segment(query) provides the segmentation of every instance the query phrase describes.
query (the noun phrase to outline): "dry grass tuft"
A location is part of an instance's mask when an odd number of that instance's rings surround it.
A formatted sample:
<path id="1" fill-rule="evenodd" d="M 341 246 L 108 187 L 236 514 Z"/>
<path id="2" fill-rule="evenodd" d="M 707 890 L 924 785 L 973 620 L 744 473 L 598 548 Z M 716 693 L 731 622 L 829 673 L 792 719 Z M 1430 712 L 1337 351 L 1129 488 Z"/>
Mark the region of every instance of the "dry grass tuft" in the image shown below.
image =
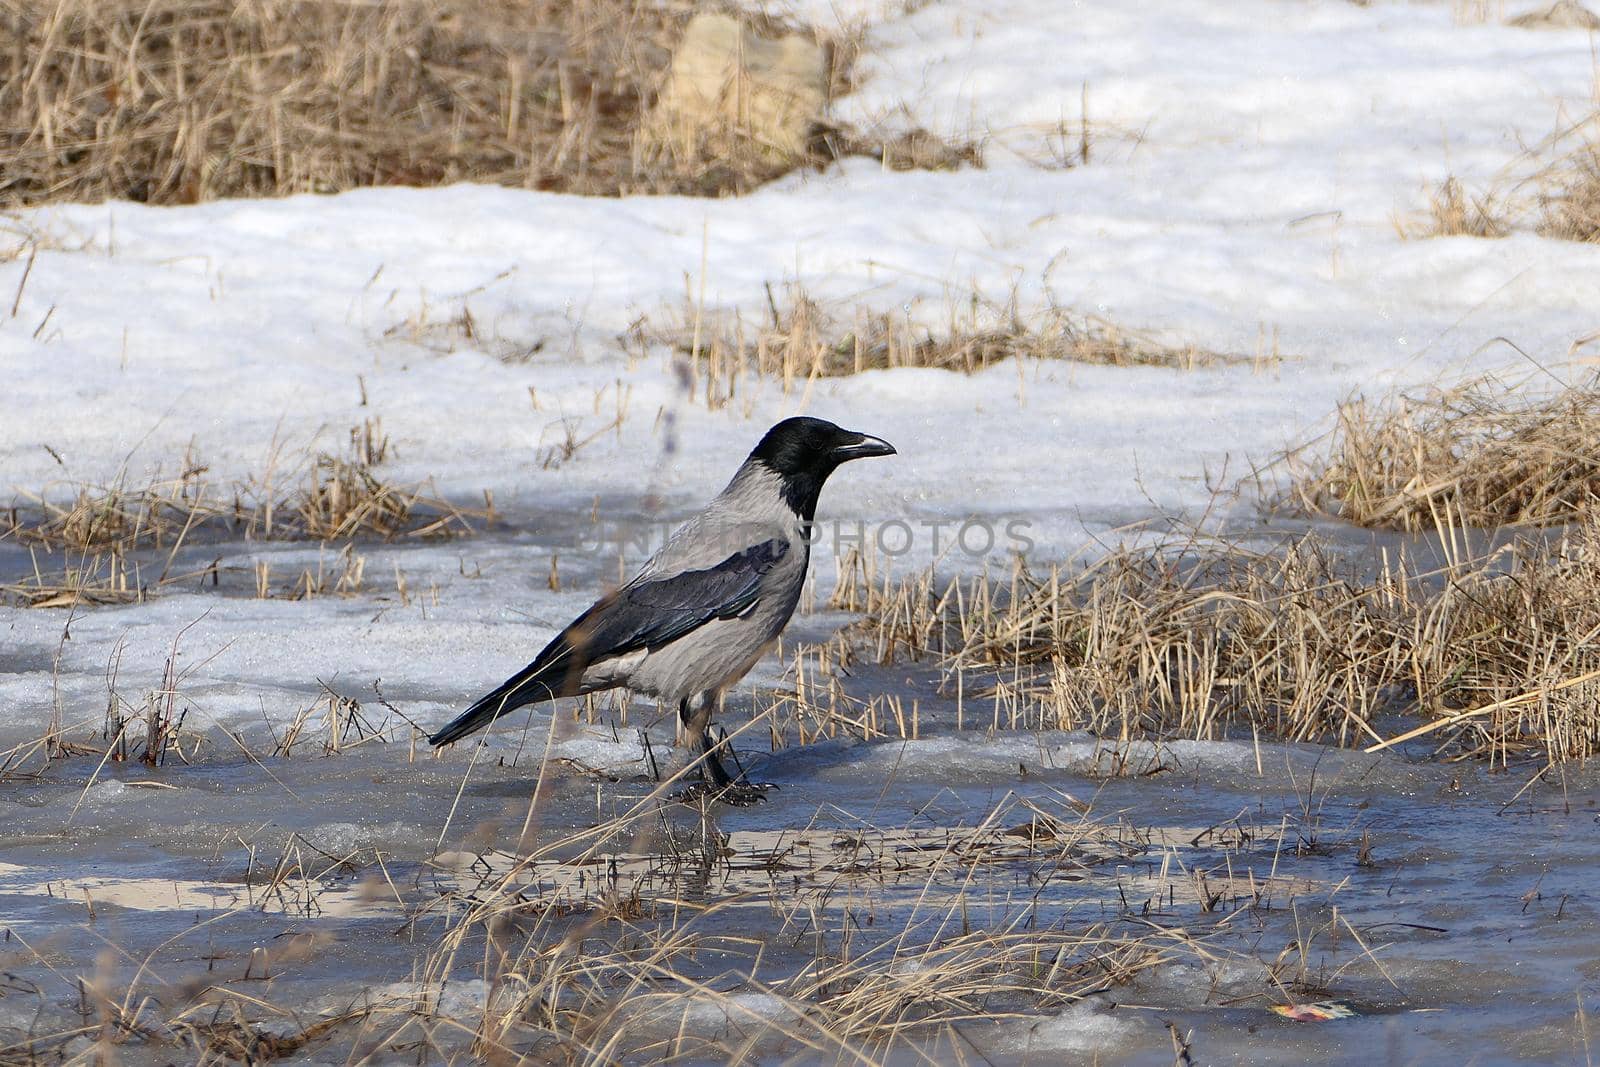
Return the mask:
<path id="1" fill-rule="evenodd" d="M 1596 136 L 1600 115 L 1591 117 L 1569 133 L 1579 141 L 1546 167 L 1539 176 L 1543 217 L 1539 232 L 1546 236 L 1593 243 L 1600 242 L 1600 142 Z"/>
<path id="2" fill-rule="evenodd" d="M 1014 359 L 1056 360 L 1124 367 L 1142 366 L 1192 370 L 1226 364 L 1275 362 L 1282 358 L 1274 351 L 1253 357 L 1220 353 L 1189 344 L 1169 342 L 1149 332 L 1129 330 L 1101 318 L 1051 311 L 1029 320 L 1013 308 L 994 316 L 972 312 L 952 318 L 942 330 L 917 323 L 905 314 L 860 310 L 850 319 L 841 318 L 801 291 L 782 312 L 771 299 L 768 320 L 756 325 L 742 321 L 708 323 L 690 307 L 688 327 L 672 331 L 664 338 L 687 358 L 693 381 L 703 383 L 706 398 L 716 407 L 737 396 L 748 375 L 780 379 L 787 391 L 810 380 L 892 368 L 933 368 L 971 374 Z"/>
<path id="3" fill-rule="evenodd" d="M 829 135 L 829 144 L 834 156 L 862 156 L 878 160 L 887 169 L 897 171 L 923 170 L 934 171 L 950 171 L 966 167 L 983 168 L 984 158 L 981 145 L 968 141 L 947 141 L 921 128 L 914 128 L 889 137 L 875 138 L 839 130 Z"/>
<path id="4" fill-rule="evenodd" d="M 1041 577 L 1020 566 L 1006 578 L 979 577 L 938 586 L 925 576 L 871 586 L 860 598 L 869 615 L 856 634 L 884 662 L 932 656 L 941 659 L 946 689 L 977 709 L 964 711 L 967 723 L 992 728 L 1087 728 L 1106 738 L 1218 738 L 1241 726 L 1291 740 L 1366 745 L 1382 742 L 1384 720 L 1397 715 L 1422 716 L 1426 732 L 1440 729 L 1451 752 L 1502 759 L 1537 753 L 1552 762 L 1600 754 L 1600 601 L 1600 522 L 1593 522 L 1553 547 L 1534 540 L 1517 542 L 1486 558 L 1453 557 L 1443 568 L 1420 568 L 1403 552 L 1374 564 L 1345 557 L 1314 536 L 1267 555 L 1200 540 L 1113 551 L 1085 569 L 1054 568 Z"/>
<path id="5" fill-rule="evenodd" d="M 1600 110 L 1562 126 L 1520 156 L 1483 191 L 1472 191 L 1453 175 L 1431 189 L 1427 213 L 1411 218 L 1395 218 L 1395 228 L 1403 239 L 1457 236 L 1504 238 L 1517 228 L 1533 228 L 1542 236 L 1589 243 L 1600 242 Z"/>
<path id="6" fill-rule="evenodd" d="M 380 477 L 369 460 L 383 461 L 388 438 L 372 436 L 372 426 L 352 429 L 350 453 L 343 457 L 321 452 L 307 460 L 298 485 L 285 491 L 270 473 L 222 488 L 203 480 L 204 466 L 187 464 L 181 478 L 155 481 L 142 488 L 130 488 L 125 478 L 107 486 L 77 485 L 68 504 L 50 490 L 28 493 L 7 512 L 4 534 L 26 544 L 86 554 L 103 552 L 114 558 L 140 547 L 175 552 L 200 534 L 249 539 L 344 541 L 360 538 L 443 537 L 472 532 L 471 520 L 489 520 L 492 512 L 459 506 L 432 495 L 426 484 L 398 487 Z"/>
<path id="7" fill-rule="evenodd" d="M 25 542 L 67 547 L 82 552 L 106 549 L 121 549 L 144 544 L 159 548 L 171 542 L 180 530 L 212 514 L 203 477 L 208 468 L 187 453 L 177 478 L 159 479 L 140 489 L 129 488 L 123 480 L 104 487 L 77 486 L 70 502 L 62 503 L 59 495 L 46 492 L 23 493 L 24 504 L 12 506 L 7 517 L 8 533 Z"/>
<path id="8" fill-rule="evenodd" d="M 305 487 L 294 504 L 297 530 L 312 539 L 322 541 L 344 540 L 359 534 L 368 534 L 386 538 L 413 531 L 413 512 L 420 500 L 417 490 L 399 490 L 379 479 L 370 466 L 357 460 L 348 460 L 322 453 L 317 456 Z M 428 533 L 428 526 L 414 532 Z"/>
<path id="9" fill-rule="evenodd" d="M 1332 514 L 1359 525 L 1414 531 L 1432 530 L 1443 521 L 1478 527 L 1557 524 L 1577 521 L 1589 514 L 1600 488 L 1600 382 L 1593 378 L 1552 391 L 1489 377 L 1377 404 L 1358 399 L 1339 407 L 1337 426 L 1324 440 L 1290 455 L 1295 471 L 1281 503 L 1310 514 Z"/>
<path id="10" fill-rule="evenodd" d="M 1577 0 L 1558 0 L 1546 8 L 1537 8 L 1506 20 L 1508 26 L 1530 29 L 1573 29 L 1600 30 L 1600 19 Z"/>
<path id="11" fill-rule="evenodd" d="M 1427 216 L 1418 222 L 1396 224 L 1403 237 L 1410 238 L 1465 236 L 1484 238 L 1503 238 L 1510 234 L 1510 219 L 1504 208 L 1492 194 L 1470 194 L 1458 179 L 1452 176 L 1434 188 L 1430 195 Z"/>

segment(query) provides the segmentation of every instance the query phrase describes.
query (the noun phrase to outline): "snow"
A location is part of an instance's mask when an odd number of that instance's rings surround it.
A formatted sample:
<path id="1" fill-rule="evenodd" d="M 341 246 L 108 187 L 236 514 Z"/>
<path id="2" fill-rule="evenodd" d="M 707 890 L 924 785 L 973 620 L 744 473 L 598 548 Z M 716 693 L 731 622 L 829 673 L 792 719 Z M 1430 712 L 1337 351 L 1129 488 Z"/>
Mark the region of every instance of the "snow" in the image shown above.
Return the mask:
<path id="1" fill-rule="evenodd" d="M 379 414 L 398 451 L 395 476 L 436 477 L 442 490 L 467 497 L 493 487 L 502 506 L 562 506 L 605 493 L 662 492 L 687 503 L 715 490 L 764 424 L 803 405 L 770 382 L 733 410 L 712 413 L 684 399 L 662 351 L 630 360 L 616 339 L 634 322 L 683 322 L 703 283 L 707 312 L 764 316 L 767 286 L 797 285 L 834 307 L 901 308 L 933 324 L 970 305 L 1067 308 L 1219 351 L 1253 355 L 1274 330 L 1288 363 L 1190 372 L 1072 366 L 1000 367 L 973 380 L 939 372 L 893 372 L 817 384 L 803 401 L 810 411 L 881 432 L 902 450 L 895 464 L 861 465 L 829 489 L 831 511 L 869 516 L 1004 510 L 1026 484 L 1032 509 L 1082 516 L 1047 531 L 1067 543 L 1149 506 L 1194 507 L 1207 497 L 1206 471 L 1236 473 L 1314 427 L 1352 389 L 1384 389 L 1511 359 L 1497 335 L 1558 363 L 1572 342 L 1593 332 L 1600 287 L 1594 249 L 1520 233 L 1509 240 L 1401 240 L 1394 219 L 1421 209 L 1428 185 L 1454 172 L 1474 188 L 1507 168 L 1588 100 L 1593 68 L 1584 35 L 1453 24 L 1445 5 L 1242 4 L 1072 5 L 1016 0 L 1005 5 L 938 3 L 873 26 L 859 91 L 839 105 L 847 121 L 917 124 L 991 145 L 992 167 L 951 173 L 885 173 L 867 160 L 785 179 L 744 199 L 590 199 L 495 188 L 402 189 L 170 209 L 121 203 L 20 212 L 16 227 L 43 241 L 17 311 L 0 332 L 12 395 L 0 466 L 16 489 L 174 467 L 190 440 L 217 479 L 263 474 L 273 453 L 337 445 L 346 428 Z M 612 419 L 618 379 L 629 394 L 625 422 L 554 472 L 533 462 L 565 416 L 592 433 Z M 1089 166 L 1047 166 L 1048 124 L 1076 125 L 1085 81 L 1097 145 Z M 407 322 L 439 326 L 469 307 L 482 339 L 444 355 L 407 340 Z M 660 467 L 639 459 L 661 451 L 660 409 L 677 412 L 678 450 Z M 16 292 L 27 257 L 0 265 L 0 292 Z M 495 358 L 541 341 L 545 346 L 525 364 Z M 980 435 L 978 448 L 936 448 Z M 981 438 L 1005 418 L 1005 439 Z"/>

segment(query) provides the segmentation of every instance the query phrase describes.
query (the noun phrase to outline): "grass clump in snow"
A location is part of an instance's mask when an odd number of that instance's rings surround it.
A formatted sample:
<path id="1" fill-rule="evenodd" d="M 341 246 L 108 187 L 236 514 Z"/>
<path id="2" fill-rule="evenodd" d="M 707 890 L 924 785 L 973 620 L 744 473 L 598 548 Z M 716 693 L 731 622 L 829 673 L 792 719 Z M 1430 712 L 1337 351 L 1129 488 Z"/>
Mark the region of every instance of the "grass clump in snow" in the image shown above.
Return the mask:
<path id="1" fill-rule="evenodd" d="M 983 148 L 978 142 L 946 140 L 921 128 L 914 128 L 891 136 L 860 135 L 841 130 L 830 134 L 829 141 L 833 154 L 839 156 L 863 156 L 878 160 L 885 168 L 896 171 L 926 170 L 937 171 L 957 170 L 966 167 L 982 168 L 984 164 Z"/>
<path id="2" fill-rule="evenodd" d="M 176 478 L 158 479 L 141 488 L 130 488 L 123 479 L 107 486 L 76 485 L 70 499 L 48 491 L 23 494 L 24 503 L 13 505 L 6 515 L 7 533 L 25 542 L 70 548 L 82 552 L 147 544 L 159 547 L 177 537 L 177 531 L 210 517 L 214 512 L 203 477 L 208 468 L 186 454 Z"/>
<path id="3" fill-rule="evenodd" d="M 1050 311 L 1029 319 L 1013 308 L 998 315 L 954 314 L 942 329 L 918 323 L 905 314 L 859 310 L 852 316 L 839 316 L 802 292 L 781 312 L 773 299 L 768 319 L 760 323 L 708 323 L 691 308 L 690 324 L 667 338 L 686 357 L 694 380 L 703 381 L 707 398 L 716 406 L 733 397 L 748 374 L 780 379 L 786 391 L 799 382 L 893 368 L 931 368 L 970 374 L 1016 359 L 1057 360 L 1120 367 L 1157 367 L 1190 371 L 1224 364 L 1277 362 L 1281 358 L 1275 349 L 1251 357 L 1218 352 L 1187 343 L 1169 341 L 1153 333 L 1128 329 L 1102 318 Z"/>
<path id="4" fill-rule="evenodd" d="M 1530 229 L 1545 237 L 1592 243 L 1600 240 L 1600 110 L 1578 121 L 1563 126 L 1520 156 L 1514 167 L 1522 176 L 1514 181 L 1503 176 L 1484 191 L 1473 191 L 1453 174 L 1430 190 L 1427 211 L 1416 217 L 1396 219 L 1395 228 L 1404 239 L 1459 236 L 1502 238 L 1517 229 Z"/>
<path id="5" fill-rule="evenodd" d="M 1553 4 L 1543 8 L 1537 8 L 1506 20 L 1507 25 L 1520 28 L 1535 29 L 1580 29 L 1595 30 L 1600 29 L 1600 18 L 1595 15 L 1578 0 L 1556 0 Z"/>
<path id="6" fill-rule="evenodd" d="M 280 481 L 273 471 L 226 486 L 213 485 L 203 478 L 207 467 L 186 462 L 179 478 L 154 480 L 141 488 L 130 485 L 125 474 L 109 486 L 73 486 L 71 498 L 48 488 L 26 494 L 6 512 L 4 535 L 27 544 L 82 553 L 153 548 L 174 552 L 196 535 L 222 535 L 235 538 L 334 541 L 360 538 L 437 537 L 470 531 L 471 518 L 487 518 L 489 513 L 462 507 L 432 496 L 426 484 L 399 487 L 382 478 L 374 468 L 382 460 L 387 440 L 376 442 L 352 430 L 352 446 L 347 456 L 320 452 L 306 457 L 301 474 Z"/>
<path id="7" fill-rule="evenodd" d="M 1552 762 L 1600 755 L 1600 604 L 1600 520 L 1552 544 L 1530 537 L 1483 557 L 1453 546 L 1442 566 L 1422 566 L 1405 550 L 1371 562 L 1352 558 L 1312 535 L 1267 553 L 1202 539 L 1113 550 L 1087 567 L 1056 566 L 1038 575 L 1019 565 L 1012 575 L 936 583 L 931 573 L 900 581 L 855 582 L 846 605 L 866 612 L 856 643 L 885 663 L 932 657 L 940 662 L 944 689 L 967 703 L 966 722 L 985 728 L 1089 729 L 1103 737 L 1217 739 L 1240 727 L 1291 740 L 1369 746 L 1387 741 L 1394 717 L 1414 717 L 1452 753 L 1502 760 L 1535 754 Z"/>
<path id="8" fill-rule="evenodd" d="M 1543 214 L 1539 232 L 1546 236 L 1592 243 L 1600 242 L 1600 142 L 1593 136 L 1599 116 L 1594 116 L 1571 132 L 1581 135 L 1580 142 L 1555 159 L 1540 175 L 1540 183 L 1543 188 L 1540 198 Z"/>
<path id="9" fill-rule="evenodd" d="M 1431 191 L 1427 213 L 1420 220 L 1396 223 L 1401 235 L 1406 238 L 1418 238 L 1464 236 L 1484 238 L 1504 238 L 1510 233 L 1511 219 L 1493 195 L 1470 193 L 1456 177 L 1450 176 Z"/>
<path id="10" fill-rule="evenodd" d="M 1459 385 L 1373 403 L 1359 399 L 1340 406 L 1336 426 L 1316 450 L 1306 447 L 1291 456 L 1295 469 L 1285 499 L 1290 506 L 1310 514 L 1332 514 L 1359 525 L 1410 531 L 1431 530 L 1442 522 L 1477 527 L 1570 523 L 1588 515 L 1600 489 L 1600 382 L 1593 378 L 1552 390 L 1487 376 Z"/>
<path id="11" fill-rule="evenodd" d="M 297 535 L 320 541 L 337 541 L 364 534 L 387 538 L 407 533 L 423 535 L 439 530 L 449 531 L 448 518 L 443 518 L 419 525 L 412 520 L 421 498 L 417 490 L 398 489 L 378 478 L 370 466 L 361 462 L 321 453 L 317 456 L 304 488 L 293 500 L 294 515 L 289 528 Z"/>

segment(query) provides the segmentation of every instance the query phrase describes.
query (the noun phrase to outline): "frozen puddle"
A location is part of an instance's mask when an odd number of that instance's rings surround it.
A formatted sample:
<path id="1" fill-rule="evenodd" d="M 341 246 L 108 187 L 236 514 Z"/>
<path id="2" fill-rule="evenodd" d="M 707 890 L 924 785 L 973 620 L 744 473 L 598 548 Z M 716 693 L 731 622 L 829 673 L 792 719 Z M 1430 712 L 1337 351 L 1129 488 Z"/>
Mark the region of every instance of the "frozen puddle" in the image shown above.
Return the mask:
<path id="1" fill-rule="evenodd" d="M 82 906 L 86 918 L 94 918 L 97 908 L 115 907 L 134 911 L 180 913 L 195 915 L 244 910 L 334 918 L 373 917 L 400 912 L 400 903 L 392 898 L 386 903 L 365 885 L 349 887 L 301 878 L 289 884 L 251 885 L 165 877 L 128 877 L 67 875 L 40 880 L 38 870 L 0 862 L 0 898 L 17 898 L 12 902 L 20 908 L 32 897 Z M 30 924 L 25 919 L 15 923 L 15 929 L 24 929 Z"/>
<path id="2" fill-rule="evenodd" d="M 719 831 L 709 822 L 697 832 L 640 834 L 657 839 L 655 851 L 595 851 L 572 859 L 530 858 L 503 852 L 442 854 L 437 862 L 453 868 L 453 888 L 470 900 L 504 895 L 531 910 L 615 907 L 624 902 L 710 903 L 771 911 L 775 908 L 823 910 L 869 901 L 879 905 L 936 909 L 962 903 L 974 887 L 1019 880 L 1029 888 L 1011 899 L 985 898 L 988 910 L 1004 904 L 1051 912 L 1067 911 L 1072 903 L 1100 899 L 1113 888 L 1144 914 L 1201 905 L 1205 910 L 1263 905 L 1316 891 L 1317 881 L 1257 872 L 1255 863 L 1241 862 L 1237 871 L 1212 864 L 1221 855 L 1249 856 L 1245 845 L 1275 849 L 1281 840 L 1214 828 L 1168 828 L 1137 831 L 1125 826 L 1065 822 L 1019 804 L 1005 804 L 995 815 L 1032 815 L 1011 825 L 999 817 L 980 827 L 830 828 Z"/>
<path id="3" fill-rule="evenodd" d="M 872 827 L 721 831 L 710 818 L 693 828 L 650 826 L 630 836 L 625 848 L 599 846 L 567 858 L 496 851 L 445 851 L 424 864 L 430 895 L 445 903 L 512 902 L 519 910 L 568 912 L 633 903 L 709 904 L 770 910 L 777 905 L 823 910 L 863 899 L 930 909 L 963 901 L 975 883 L 986 886 L 1005 876 L 1020 876 L 1030 888 L 1025 901 L 1037 911 L 1042 900 L 1054 911 L 1075 900 L 1099 900 L 1111 887 L 1143 915 L 1181 908 L 1260 907 L 1329 888 L 1316 880 L 1258 872 L 1251 858 L 1265 850 L 1277 860 L 1284 841 L 1280 827 L 1257 832 L 1241 826 L 1137 829 L 1125 824 L 1062 821 L 1031 804 L 1008 800 L 982 826 Z M 0 862 L 0 897 L 18 905 L 80 906 L 90 920 L 106 908 L 200 916 L 244 910 L 317 919 L 404 918 L 419 904 L 379 877 L 353 878 L 359 854 L 328 863 L 322 872 L 263 870 L 256 880 L 230 882 L 173 877 L 73 873 L 41 878 L 39 868 Z M 1214 863 L 1219 857 L 1238 857 L 1239 865 Z"/>
<path id="4" fill-rule="evenodd" d="M 826 742 L 748 758 L 778 787 L 762 805 L 736 809 L 645 802 L 650 783 L 550 767 L 535 812 L 528 809 L 538 762 L 481 759 L 463 789 L 466 754 L 409 762 L 405 745 L 378 744 L 257 764 L 219 749 L 190 766 L 101 768 L 87 755 L 56 761 L 4 793 L 8 845 L 0 869 L 0 1049 L 78 1026 L 82 975 L 143 1012 L 117 1051 L 123 1062 L 170 1062 L 179 1022 L 235 1012 L 252 1028 L 334 1059 L 425 1039 L 463 1056 L 486 1008 L 505 1023 L 507 1048 L 533 1050 L 542 995 L 577 1017 L 622 1020 L 643 1059 L 683 1042 L 687 1062 L 712 1062 L 746 1043 L 779 1060 L 811 1047 L 796 1034 L 830 1012 L 868 1012 L 897 995 L 906 1046 L 953 1056 L 945 1029 L 916 1030 L 918 1015 L 960 1006 L 960 1032 L 995 1063 L 1097 1055 L 1102 1062 L 1171 1063 L 1170 1022 L 1190 1037 L 1197 1061 L 1306 1062 L 1384 1047 L 1406 1059 L 1544 1062 L 1582 1056 L 1577 1004 L 1600 975 L 1598 781 L 1584 773 L 1536 783 L 1471 767 L 1288 746 L 1225 742 L 1121 747 L 1134 774 L 1105 775 L 1100 743 L 1077 734 L 946 734 L 907 744 Z M 1026 992 L 1052 966 L 1060 970 L 1054 998 Z M 642 986 L 638 959 L 671 960 Z M 485 971 L 487 930 L 504 961 Z M 156 777 L 172 788 L 124 788 Z M 1043 970 L 1016 969 L 1033 952 Z M 439 851 L 440 824 L 457 807 Z"/>

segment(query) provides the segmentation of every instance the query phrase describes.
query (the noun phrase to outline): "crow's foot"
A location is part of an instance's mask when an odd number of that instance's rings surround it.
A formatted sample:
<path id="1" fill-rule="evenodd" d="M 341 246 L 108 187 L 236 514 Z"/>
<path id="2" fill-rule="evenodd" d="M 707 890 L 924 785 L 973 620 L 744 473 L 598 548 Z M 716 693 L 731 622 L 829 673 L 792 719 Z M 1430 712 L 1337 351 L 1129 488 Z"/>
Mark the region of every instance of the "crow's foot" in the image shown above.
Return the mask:
<path id="1" fill-rule="evenodd" d="M 685 803 L 718 802 L 734 806 L 750 806 L 767 800 L 767 793 L 777 788 L 773 783 L 754 783 L 741 779 L 721 786 L 700 782 L 691 783 L 677 795 L 677 799 Z"/>

